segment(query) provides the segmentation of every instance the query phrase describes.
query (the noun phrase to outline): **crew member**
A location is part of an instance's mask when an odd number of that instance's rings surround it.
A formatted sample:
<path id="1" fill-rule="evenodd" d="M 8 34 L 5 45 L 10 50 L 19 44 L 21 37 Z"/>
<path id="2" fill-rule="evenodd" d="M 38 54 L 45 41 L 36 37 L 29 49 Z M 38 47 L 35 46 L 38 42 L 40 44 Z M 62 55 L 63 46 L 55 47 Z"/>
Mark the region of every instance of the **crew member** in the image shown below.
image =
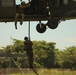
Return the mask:
<path id="1" fill-rule="evenodd" d="M 15 18 L 15 27 L 17 30 L 17 21 L 18 17 L 21 17 L 20 24 L 21 26 L 23 24 L 23 20 L 25 15 L 24 14 L 24 9 L 29 6 L 30 6 L 29 2 L 27 5 L 24 1 L 22 2 L 21 3 L 21 4 L 17 6 L 17 7 L 16 11 L 17 9 L 16 13 L 17 11 Z"/>
<path id="2" fill-rule="evenodd" d="M 25 37 L 24 40 L 25 40 L 24 43 L 24 48 L 26 51 L 28 57 L 28 61 L 29 63 L 30 69 L 33 68 L 33 59 L 34 61 L 33 56 L 33 52 L 32 45 L 33 45 L 32 41 L 29 40 L 28 37 Z"/>

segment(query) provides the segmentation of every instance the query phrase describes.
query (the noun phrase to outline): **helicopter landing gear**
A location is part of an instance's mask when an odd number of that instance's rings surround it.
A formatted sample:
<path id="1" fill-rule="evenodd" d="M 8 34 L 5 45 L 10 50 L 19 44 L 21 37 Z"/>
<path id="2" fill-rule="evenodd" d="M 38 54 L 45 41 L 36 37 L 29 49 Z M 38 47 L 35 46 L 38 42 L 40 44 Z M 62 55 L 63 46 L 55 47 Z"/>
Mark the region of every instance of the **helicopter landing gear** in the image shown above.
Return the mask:
<path id="1" fill-rule="evenodd" d="M 49 19 L 47 24 L 46 24 L 49 28 L 54 29 L 56 29 L 58 27 L 59 21 L 56 19 Z"/>
<path id="2" fill-rule="evenodd" d="M 46 30 L 46 25 L 42 23 L 38 23 L 36 27 L 36 30 L 40 33 L 44 33 Z"/>
<path id="3" fill-rule="evenodd" d="M 59 18 L 52 18 L 54 19 L 49 19 L 47 23 L 45 24 L 41 23 L 41 21 L 37 24 L 36 28 L 37 32 L 42 33 L 44 33 L 46 30 L 47 25 L 50 29 L 55 29 L 59 26 L 58 25 L 60 22 Z"/>

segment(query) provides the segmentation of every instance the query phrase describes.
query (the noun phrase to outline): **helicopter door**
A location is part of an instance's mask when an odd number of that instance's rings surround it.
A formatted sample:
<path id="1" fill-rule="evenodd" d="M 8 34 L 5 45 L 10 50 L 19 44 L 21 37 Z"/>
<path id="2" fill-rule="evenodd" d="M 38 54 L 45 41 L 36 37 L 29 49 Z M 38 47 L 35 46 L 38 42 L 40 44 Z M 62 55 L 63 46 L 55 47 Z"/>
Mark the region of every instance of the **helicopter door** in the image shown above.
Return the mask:
<path id="1" fill-rule="evenodd" d="M 16 12 L 16 7 L 15 0 L 0 0 L 0 18 L 7 18 L 14 17 Z"/>

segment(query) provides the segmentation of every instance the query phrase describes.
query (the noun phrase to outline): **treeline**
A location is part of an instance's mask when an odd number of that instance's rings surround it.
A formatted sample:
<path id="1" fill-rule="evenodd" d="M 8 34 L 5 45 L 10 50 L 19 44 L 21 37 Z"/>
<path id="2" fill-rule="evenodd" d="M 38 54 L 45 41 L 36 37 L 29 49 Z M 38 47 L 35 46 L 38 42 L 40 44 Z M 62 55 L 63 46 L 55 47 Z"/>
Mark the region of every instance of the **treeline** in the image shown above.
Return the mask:
<path id="1" fill-rule="evenodd" d="M 41 68 L 65 68 L 76 69 L 76 46 L 69 47 L 63 50 L 60 50 L 55 47 L 56 43 L 52 42 L 40 41 L 33 41 L 33 45 L 34 59 L 34 67 Z M 23 41 L 15 39 L 13 39 L 13 44 L 11 45 L 9 45 L 5 47 L 4 46 L 2 51 L 0 51 L 0 52 L 9 54 L 13 53 L 14 54 L 18 54 L 16 53 L 20 54 L 24 54 L 26 55 L 25 57 L 16 57 L 12 58 L 15 60 L 13 61 L 11 57 L 11 59 L 6 57 L 0 57 L 0 68 L 4 68 L 11 67 L 9 66 L 11 62 L 11 66 L 13 68 L 17 68 L 18 66 L 23 68 L 27 68 L 29 67 L 27 55 L 26 54 L 26 51 L 24 49 L 24 45 Z"/>

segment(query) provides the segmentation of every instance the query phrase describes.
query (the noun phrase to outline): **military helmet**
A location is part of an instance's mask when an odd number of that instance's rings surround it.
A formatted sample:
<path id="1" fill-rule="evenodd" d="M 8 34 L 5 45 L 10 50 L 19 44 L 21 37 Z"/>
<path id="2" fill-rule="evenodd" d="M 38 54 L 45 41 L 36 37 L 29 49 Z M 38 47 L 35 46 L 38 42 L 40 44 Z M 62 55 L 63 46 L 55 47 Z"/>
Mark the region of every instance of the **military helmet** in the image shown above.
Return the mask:
<path id="1" fill-rule="evenodd" d="M 23 0 L 23 2 L 21 2 L 21 5 L 25 5 L 26 4 Z"/>
<path id="2" fill-rule="evenodd" d="M 28 38 L 29 37 L 24 37 L 24 40 L 27 40 Z"/>

